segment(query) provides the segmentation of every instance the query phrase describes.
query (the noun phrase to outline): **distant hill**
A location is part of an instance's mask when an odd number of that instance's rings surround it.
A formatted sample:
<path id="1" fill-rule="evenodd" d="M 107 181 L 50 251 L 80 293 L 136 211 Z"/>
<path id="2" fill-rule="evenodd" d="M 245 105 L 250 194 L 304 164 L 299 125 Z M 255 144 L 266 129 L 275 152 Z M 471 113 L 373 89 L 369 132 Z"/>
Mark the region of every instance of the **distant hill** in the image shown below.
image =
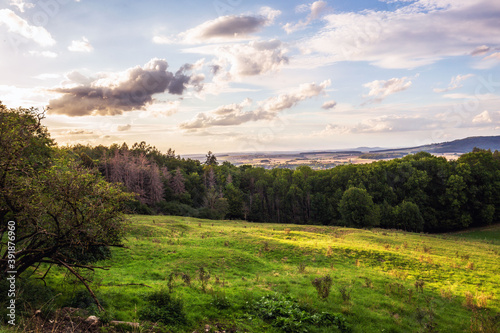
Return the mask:
<path id="1" fill-rule="evenodd" d="M 500 136 L 477 136 L 475 137 L 469 137 L 464 139 L 460 139 L 448 142 L 439 143 L 406 148 L 394 149 L 375 150 L 369 152 L 380 153 L 389 152 L 412 153 L 423 151 L 431 153 L 464 153 L 471 152 L 474 147 L 485 149 L 500 150 Z"/>

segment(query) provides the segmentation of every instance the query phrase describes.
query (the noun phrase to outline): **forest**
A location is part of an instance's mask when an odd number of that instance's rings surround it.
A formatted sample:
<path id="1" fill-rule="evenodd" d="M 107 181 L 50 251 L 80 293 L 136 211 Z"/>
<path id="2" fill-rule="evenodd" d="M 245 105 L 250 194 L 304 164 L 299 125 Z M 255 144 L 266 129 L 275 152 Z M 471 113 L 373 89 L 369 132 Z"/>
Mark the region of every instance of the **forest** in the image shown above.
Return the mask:
<path id="1" fill-rule="evenodd" d="M 164 153 L 142 141 L 132 145 L 90 146 L 78 145 L 65 148 L 71 152 L 88 168 L 97 168 L 107 181 L 124 184 L 128 191 L 137 194 L 136 199 L 129 203 L 128 207 L 133 213 L 179 215 L 215 219 L 241 219 L 254 222 L 330 225 L 343 225 L 353 227 L 378 227 L 419 232 L 444 232 L 487 225 L 497 222 L 500 209 L 500 153 L 476 148 L 454 162 L 422 152 L 391 160 L 359 165 L 342 165 L 326 170 L 313 170 L 305 165 L 294 170 L 277 168 L 270 170 L 249 165 L 235 166 L 227 162 L 219 164 L 214 154 L 209 152 L 204 163 L 197 160 L 181 158 L 171 149 Z"/>

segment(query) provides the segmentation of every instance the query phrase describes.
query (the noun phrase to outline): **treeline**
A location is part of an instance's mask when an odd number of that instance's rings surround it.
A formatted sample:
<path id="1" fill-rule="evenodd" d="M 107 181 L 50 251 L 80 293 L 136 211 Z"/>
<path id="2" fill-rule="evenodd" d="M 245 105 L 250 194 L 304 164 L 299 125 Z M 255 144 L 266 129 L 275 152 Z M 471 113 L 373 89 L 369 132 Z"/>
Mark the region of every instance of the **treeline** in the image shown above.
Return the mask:
<path id="1" fill-rule="evenodd" d="M 469 227 L 486 225 L 497 222 L 500 209 L 500 153 L 477 149 L 453 162 L 424 152 L 389 161 L 380 161 L 369 164 L 338 166 L 332 169 L 315 171 L 305 165 L 296 169 L 267 169 L 245 165 L 237 167 L 227 162 L 220 165 L 212 153 L 208 153 L 206 162 L 181 158 L 170 149 L 166 154 L 143 142 L 129 148 L 126 144 L 94 147 L 79 145 L 70 148 L 89 168 L 98 168 L 108 181 L 123 183 L 129 191 L 137 193 L 137 199 L 128 206 L 132 212 L 143 214 L 154 213 L 191 216 L 216 219 L 244 219 L 248 221 L 305 224 L 342 225 L 361 227 L 376 226 L 401 229 L 409 231 L 439 232 L 457 230 Z"/>

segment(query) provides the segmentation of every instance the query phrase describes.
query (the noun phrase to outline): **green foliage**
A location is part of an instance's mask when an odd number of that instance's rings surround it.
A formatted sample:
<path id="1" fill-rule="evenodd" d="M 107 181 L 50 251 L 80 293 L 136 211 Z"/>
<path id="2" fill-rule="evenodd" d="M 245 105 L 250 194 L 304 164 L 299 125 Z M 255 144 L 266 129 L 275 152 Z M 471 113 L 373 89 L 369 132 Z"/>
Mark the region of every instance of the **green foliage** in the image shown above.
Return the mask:
<path id="1" fill-rule="evenodd" d="M 210 304 L 216 308 L 220 310 L 224 310 L 227 309 L 231 307 L 231 303 L 228 299 L 224 291 L 214 291 L 212 294 L 212 300 Z"/>
<path id="2" fill-rule="evenodd" d="M 418 205 L 412 202 L 404 201 L 396 207 L 394 212 L 395 218 L 397 222 L 397 228 L 403 230 L 408 231 L 419 232 L 423 231 L 424 225 L 424 220 L 420 212 Z"/>
<path id="3" fill-rule="evenodd" d="M 379 216 L 377 208 L 374 204 L 372 198 L 365 189 L 352 187 L 345 191 L 339 204 L 339 210 L 342 216 L 343 221 L 347 226 L 354 227 L 371 227 L 379 224 Z"/>
<path id="4" fill-rule="evenodd" d="M 32 278 L 28 279 L 18 279 L 16 282 L 17 286 L 16 303 L 16 314 L 20 317 L 24 315 L 27 316 L 31 316 L 35 310 L 40 310 L 42 317 L 46 318 L 52 315 L 56 308 L 58 298 L 60 298 L 61 294 L 51 287 L 46 285 L 41 281 Z M 7 308 L 9 299 L 6 297 L 2 297 L 0 301 L 0 324 L 2 323 L 6 324 L 8 317 L 6 316 L 8 312 Z M 0 281 L 0 294 L 7 296 L 9 291 L 9 283 L 5 278 Z"/>
<path id="5" fill-rule="evenodd" d="M 312 282 L 312 284 L 316 289 L 320 298 L 324 299 L 328 298 L 329 294 L 330 294 L 331 288 L 333 282 L 330 276 L 328 275 L 323 276 L 325 277 L 315 278 Z"/>
<path id="6" fill-rule="evenodd" d="M 284 332 L 308 332 L 308 326 L 313 325 L 320 326 L 326 326 L 335 331 L 344 332 L 350 332 L 350 327 L 344 317 L 340 314 L 320 313 L 314 313 L 302 307 L 291 297 L 276 294 L 264 296 L 255 303 L 255 312 L 259 316 Z"/>
<path id="7" fill-rule="evenodd" d="M 184 309 L 183 301 L 179 298 L 173 297 L 168 291 L 160 290 L 149 294 L 145 297 L 147 304 L 143 308 L 138 311 L 138 315 L 141 320 L 149 320 L 147 321 L 162 323 L 168 325 L 177 325 L 181 326 L 187 323 L 186 315 Z"/>
<path id="8" fill-rule="evenodd" d="M 248 221 L 324 225 L 346 225 L 356 227 L 380 226 L 384 228 L 399 228 L 409 231 L 444 232 L 499 222 L 500 199 L 500 153 L 476 149 L 471 153 L 462 155 L 457 161 L 451 161 L 422 152 L 396 159 L 358 165 L 344 165 L 326 170 L 313 170 L 305 165 L 293 170 L 283 168 L 267 169 L 245 165 L 237 167 L 226 161 L 220 166 L 210 151 L 204 164 L 196 160 L 182 159 L 171 150 L 164 154 L 142 141 L 130 149 L 125 145 L 119 145 L 91 147 L 77 146 L 73 148 L 83 165 L 90 165 L 90 158 L 108 180 L 119 181 L 110 176 L 110 161 L 126 165 L 130 159 L 118 158 L 114 161 L 114 156 L 128 155 L 151 166 L 144 175 L 147 184 L 157 184 L 155 175 L 160 173 L 163 180 L 163 201 L 157 198 L 161 188 L 157 186 L 128 190 L 137 192 L 143 203 L 154 197 L 158 199 L 155 204 L 147 203 L 151 210 L 131 205 L 132 211 L 143 214 L 154 212 L 171 215 L 194 216 L 211 219 L 244 219 Z M 362 202 L 347 199 L 352 193 L 346 194 L 352 187 L 367 193 L 358 195 Z M 128 168 L 131 172 L 135 170 L 140 168 Z"/>
<path id="9" fill-rule="evenodd" d="M 0 145 L 4 145 L 0 151 L 0 274 L 2 278 L 6 271 L 16 270 L 18 276 L 44 263 L 63 267 L 80 280 L 84 279 L 74 267 L 92 269 L 91 263 L 111 257 L 108 246 L 120 246 L 123 235 L 123 205 L 133 197 L 123 192 L 120 185 L 107 183 L 96 169 L 92 169 L 88 155 L 82 153 L 80 157 L 68 149 L 55 148 L 45 128 L 41 124 L 44 115 L 35 109 L 8 109 L 0 104 Z M 15 268 L 8 260 L 7 233 L 9 220 L 15 221 L 16 247 Z M 41 278 L 46 279 L 46 272 Z"/>

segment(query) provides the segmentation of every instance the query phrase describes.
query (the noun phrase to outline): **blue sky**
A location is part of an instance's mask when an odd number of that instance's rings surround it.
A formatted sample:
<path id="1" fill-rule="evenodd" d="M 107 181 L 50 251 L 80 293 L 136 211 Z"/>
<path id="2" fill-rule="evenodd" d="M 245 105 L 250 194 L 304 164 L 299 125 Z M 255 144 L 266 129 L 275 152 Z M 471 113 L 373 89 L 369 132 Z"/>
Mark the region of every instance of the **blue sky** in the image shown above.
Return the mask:
<path id="1" fill-rule="evenodd" d="M 171 148 L 180 154 L 214 152 L 334 149 L 362 146 L 402 147 L 445 141 L 476 135 L 498 135 L 500 127 L 500 5 L 497 0 L 459 0 L 269 1 L 229 0 L 187 1 L 0 0 L 0 100 L 9 107 L 49 107 L 44 123 L 59 144 L 104 144 L 145 141 L 163 150 Z"/>

